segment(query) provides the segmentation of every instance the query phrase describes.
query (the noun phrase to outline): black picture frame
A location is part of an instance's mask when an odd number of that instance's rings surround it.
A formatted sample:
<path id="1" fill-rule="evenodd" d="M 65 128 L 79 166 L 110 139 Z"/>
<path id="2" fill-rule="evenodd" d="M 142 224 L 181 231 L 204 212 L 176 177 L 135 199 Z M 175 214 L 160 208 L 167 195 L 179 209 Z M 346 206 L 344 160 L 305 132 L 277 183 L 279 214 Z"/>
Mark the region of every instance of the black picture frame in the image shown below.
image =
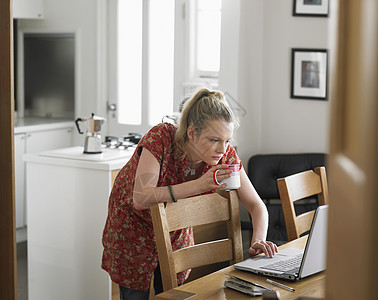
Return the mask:
<path id="1" fill-rule="evenodd" d="M 293 16 L 317 17 L 328 17 L 329 11 L 329 0 L 293 0 Z"/>
<path id="2" fill-rule="evenodd" d="M 328 50 L 326 49 L 291 48 L 291 92 L 290 97 L 296 99 L 328 100 Z"/>

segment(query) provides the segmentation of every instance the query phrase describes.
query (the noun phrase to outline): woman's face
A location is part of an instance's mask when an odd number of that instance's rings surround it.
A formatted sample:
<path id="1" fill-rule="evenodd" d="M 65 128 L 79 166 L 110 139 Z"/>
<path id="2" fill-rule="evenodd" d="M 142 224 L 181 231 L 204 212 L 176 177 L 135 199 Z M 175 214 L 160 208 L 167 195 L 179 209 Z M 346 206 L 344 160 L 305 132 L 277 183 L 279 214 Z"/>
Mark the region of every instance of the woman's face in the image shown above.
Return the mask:
<path id="1" fill-rule="evenodd" d="M 232 122 L 227 122 L 223 120 L 214 120 L 206 122 L 207 124 L 200 134 L 197 134 L 193 126 L 189 126 L 187 132 L 189 140 L 190 145 L 188 154 L 190 160 L 195 161 L 203 161 L 210 165 L 216 165 L 225 153 L 229 143 L 232 137 L 234 127 Z"/>

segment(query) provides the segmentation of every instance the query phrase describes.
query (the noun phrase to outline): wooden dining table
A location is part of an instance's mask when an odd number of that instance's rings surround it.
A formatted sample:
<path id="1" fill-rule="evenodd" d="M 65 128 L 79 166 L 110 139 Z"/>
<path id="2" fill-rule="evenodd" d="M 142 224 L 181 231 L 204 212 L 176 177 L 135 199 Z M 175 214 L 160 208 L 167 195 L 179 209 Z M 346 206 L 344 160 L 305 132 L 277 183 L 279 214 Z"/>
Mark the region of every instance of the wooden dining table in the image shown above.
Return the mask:
<path id="1" fill-rule="evenodd" d="M 325 294 L 325 287 L 326 275 L 324 271 L 295 282 L 286 281 L 272 278 L 275 281 L 294 288 L 294 292 L 289 291 L 266 282 L 267 277 L 254 274 L 250 272 L 236 270 L 232 265 L 218 271 L 184 284 L 183 285 L 154 296 L 156 300 L 169 299 L 173 300 L 194 299 L 212 299 L 216 300 L 229 299 L 250 299 L 251 297 L 240 292 L 224 287 L 224 283 L 230 274 L 238 277 L 261 285 L 268 288 L 279 291 L 281 299 L 305 299 L 323 299 Z M 279 249 L 290 248 L 297 248 L 304 249 L 307 241 L 307 236 L 305 236 L 280 246 Z M 261 300 L 261 296 L 256 298 Z"/>

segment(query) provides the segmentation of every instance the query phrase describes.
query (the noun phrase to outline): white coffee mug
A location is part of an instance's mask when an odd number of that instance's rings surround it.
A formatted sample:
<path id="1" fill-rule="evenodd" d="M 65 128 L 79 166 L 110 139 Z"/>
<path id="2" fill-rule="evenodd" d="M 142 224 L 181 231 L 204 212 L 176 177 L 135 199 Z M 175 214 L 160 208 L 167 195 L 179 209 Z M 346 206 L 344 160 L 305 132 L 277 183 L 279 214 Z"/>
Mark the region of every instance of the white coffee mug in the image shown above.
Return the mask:
<path id="1" fill-rule="evenodd" d="M 239 165 L 237 164 L 232 164 L 234 165 L 229 165 L 227 169 L 232 170 L 231 177 L 225 179 L 221 181 L 218 181 L 216 177 L 217 172 L 221 170 L 222 169 L 217 169 L 214 173 L 213 178 L 215 183 L 219 185 L 226 183 L 227 185 L 226 187 L 222 188 L 222 190 L 226 190 L 237 189 L 241 186 L 240 179 Z"/>

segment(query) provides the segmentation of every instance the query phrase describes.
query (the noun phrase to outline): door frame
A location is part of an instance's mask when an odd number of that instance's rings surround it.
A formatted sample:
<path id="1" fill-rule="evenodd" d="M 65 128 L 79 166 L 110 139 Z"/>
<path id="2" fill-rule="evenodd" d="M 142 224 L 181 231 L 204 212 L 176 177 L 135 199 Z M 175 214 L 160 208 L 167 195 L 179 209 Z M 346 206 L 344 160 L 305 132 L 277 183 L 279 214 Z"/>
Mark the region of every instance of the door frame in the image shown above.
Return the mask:
<path id="1" fill-rule="evenodd" d="M 376 215 L 378 208 L 376 199 L 378 191 L 377 181 L 378 175 L 378 105 L 376 100 L 378 96 L 377 80 L 378 74 L 378 53 L 377 48 L 378 2 L 369 0 L 336 0 L 331 3 L 331 13 L 337 13 L 335 28 L 336 36 L 332 39 L 336 45 L 332 61 L 334 65 L 332 69 L 331 99 L 332 103 L 331 113 L 330 148 L 327 164 L 329 178 L 330 202 L 328 230 L 328 254 L 327 271 L 326 299 L 376 299 L 376 285 L 378 277 L 378 260 L 376 254 L 378 246 L 378 225 Z"/>
<path id="2" fill-rule="evenodd" d="M 0 0 L 0 39 L 1 43 L 0 52 L 0 135 L 2 138 L 0 145 L 0 189 L 1 193 L 0 208 L 0 242 L 0 299 L 17 299 L 17 266 L 16 243 L 15 215 L 14 168 L 14 146 L 13 142 L 14 126 L 14 101 L 13 66 L 13 31 L 12 0 Z"/>

